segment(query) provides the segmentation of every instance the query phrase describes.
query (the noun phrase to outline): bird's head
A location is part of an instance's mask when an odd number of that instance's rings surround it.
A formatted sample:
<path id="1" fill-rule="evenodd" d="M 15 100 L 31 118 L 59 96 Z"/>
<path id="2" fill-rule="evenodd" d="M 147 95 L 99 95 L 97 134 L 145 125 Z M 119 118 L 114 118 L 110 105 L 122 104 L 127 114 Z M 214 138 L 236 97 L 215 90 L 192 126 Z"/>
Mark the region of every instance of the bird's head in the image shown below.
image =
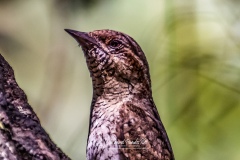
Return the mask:
<path id="1" fill-rule="evenodd" d="M 143 52 L 140 47 L 133 38 L 123 33 L 111 30 L 98 30 L 91 32 L 81 32 L 69 29 L 65 29 L 79 44 L 81 46 L 86 58 L 87 63 L 91 76 L 93 80 L 93 86 L 95 90 L 102 92 L 104 88 L 109 88 L 111 92 L 116 93 L 121 89 L 126 88 L 131 92 L 150 91 L 151 93 L 151 84 L 149 74 L 149 69 L 147 61 L 145 56 Z"/>

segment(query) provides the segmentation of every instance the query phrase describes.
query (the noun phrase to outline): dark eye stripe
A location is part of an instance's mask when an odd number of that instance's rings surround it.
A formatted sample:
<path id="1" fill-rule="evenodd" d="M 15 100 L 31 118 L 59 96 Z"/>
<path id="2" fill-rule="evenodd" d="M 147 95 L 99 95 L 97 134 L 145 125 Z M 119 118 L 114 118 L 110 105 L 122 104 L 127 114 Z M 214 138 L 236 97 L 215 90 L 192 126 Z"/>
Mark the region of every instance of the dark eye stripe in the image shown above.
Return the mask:
<path id="1" fill-rule="evenodd" d="M 110 47 L 114 49 L 119 49 L 123 47 L 123 43 L 121 41 L 114 39 L 112 40 L 108 43 L 109 47 Z"/>

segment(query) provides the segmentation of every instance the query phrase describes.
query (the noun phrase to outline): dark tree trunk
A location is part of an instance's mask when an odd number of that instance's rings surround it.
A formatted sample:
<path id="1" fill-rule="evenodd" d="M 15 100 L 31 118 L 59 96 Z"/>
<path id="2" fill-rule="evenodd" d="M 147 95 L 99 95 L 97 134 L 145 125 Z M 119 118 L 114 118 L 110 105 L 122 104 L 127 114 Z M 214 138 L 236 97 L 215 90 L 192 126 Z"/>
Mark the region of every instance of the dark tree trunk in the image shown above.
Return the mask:
<path id="1" fill-rule="evenodd" d="M 57 147 L 46 132 L 42 127 L 38 118 L 29 104 L 26 96 L 24 92 L 18 85 L 15 80 L 14 71 L 1 54 L 0 56 L 0 159 L 13 160 L 69 160 L 68 156 L 63 153 L 60 148 Z"/>

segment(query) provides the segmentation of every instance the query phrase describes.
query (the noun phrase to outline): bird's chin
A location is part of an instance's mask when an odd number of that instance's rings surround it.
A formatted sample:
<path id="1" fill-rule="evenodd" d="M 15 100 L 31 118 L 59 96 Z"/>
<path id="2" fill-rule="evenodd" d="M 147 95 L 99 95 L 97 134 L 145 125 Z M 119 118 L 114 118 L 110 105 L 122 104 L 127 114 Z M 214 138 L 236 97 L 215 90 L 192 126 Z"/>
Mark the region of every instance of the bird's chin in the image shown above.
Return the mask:
<path id="1" fill-rule="evenodd" d="M 92 59 L 92 57 L 91 48 L 89 48 L 81 46 L 83 52 L 86 59 Z"/>
<path id="2" fill-rule="evenodd" d="M 85 44 L 80 44 L 79 42 L 79 45 L 82 49 L 84 52 L 88 52 L 87 51 L 92 49 L 93 47 L 93 45 L 87 43 Z"/>
<path id="3" fill-rule="evenodd" d="M 88 53 L 88 49 L 84 47 L 81 46 L 83 52 L 86 56 L 86 53 Z"/>

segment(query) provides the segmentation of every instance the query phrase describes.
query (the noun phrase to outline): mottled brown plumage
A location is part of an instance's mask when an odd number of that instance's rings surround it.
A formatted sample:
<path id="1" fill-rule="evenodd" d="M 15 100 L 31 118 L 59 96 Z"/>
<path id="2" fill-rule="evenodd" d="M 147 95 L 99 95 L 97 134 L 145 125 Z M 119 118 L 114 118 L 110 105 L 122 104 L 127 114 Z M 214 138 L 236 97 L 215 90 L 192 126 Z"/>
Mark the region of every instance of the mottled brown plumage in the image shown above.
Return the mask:
<path id="1" fill-rule="evenodd" d="M 11 67 L 0 53 L 0 159 L 3 160 L 70 160 L 54 143 L 49 136 L 42 127 L 38 118 L 31 107 L 28 103 L 27 98 L 24 92 L 18 85 L 15 80 L 13 69 Z"/>
<path id="2" fill-rule="evenodd" d="M 114 160 L 121 159 L 126 159 L 135 160 L 139 159 L 174 160 L 174 156 L 172 150 L 167 134 L 161 121 L 156 107 L 153 101 L 151 87 L 148 64 L 145 55 L 137 43 L 128 35 L 116 31 L 108 30 L 98 30 L 87 33 L 66 29 L 66 31 L 78 41 L 84 52 L 92 80 L 93 88 L 93 96 L 91 110 L 89 132 L 87 151 L 87 159 L 91 160 L 96 159 L 110 159 Z"/>

